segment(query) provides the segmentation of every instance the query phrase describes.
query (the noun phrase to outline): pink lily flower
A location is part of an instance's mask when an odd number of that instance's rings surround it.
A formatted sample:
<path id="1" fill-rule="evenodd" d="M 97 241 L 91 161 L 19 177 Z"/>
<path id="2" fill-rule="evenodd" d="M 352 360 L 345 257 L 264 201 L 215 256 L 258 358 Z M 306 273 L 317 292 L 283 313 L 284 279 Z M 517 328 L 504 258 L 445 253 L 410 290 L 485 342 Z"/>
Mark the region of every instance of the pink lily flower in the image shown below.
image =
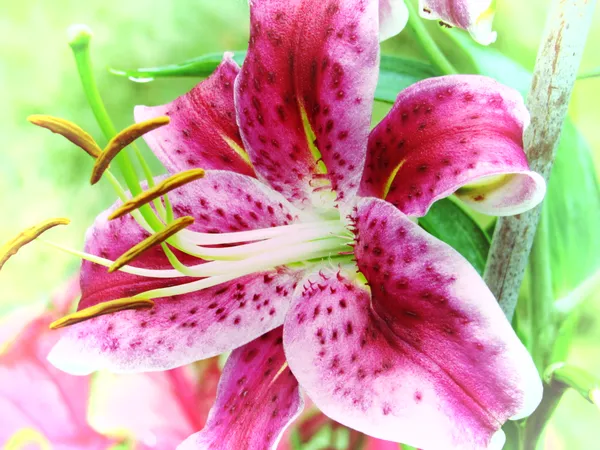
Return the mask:
<path id="1" fill-rule="evenodd" d="M 467 30 L 475 41 L 483 45 L 488 45 L 496 41 L 497 35 L 492 29 L 495 12 L 495 5 L 494 0 L 419 0 L 418 5 L 420 16 L 426 19 L 440 21 L 442 25 L 449 27 L 457 27 Z M 403 0 L 379 0 L 380 6 L 381 40 L 386 39 L 400 32 L 406 25 L 408 18 L 408 10 Z"/>
<path id="2" fill-rule="evenodd" d="M 46 356 L 59 337 L 57 333 L 50 331 L 47 327 L 53 319 L 52 313 L 44 312 L 39 308 L 27 308 L 5 317 L 2 323 L 3 336 L 0 345 L 4 350 L 0 349 L 0 443 L 0 447 L 8 449 L 15 449 L 104 450 L 117 441 L 103 436 L 90 427 L 86 420 L 90 385 L 90 377 L 74 377 L 64 373 L 53 366 L 47 361 Z"/>
<path id="3" fill-rule="evenodd" d="M 200 167 L 207 169 L 204 177 L 168 193 L 176 216 L 193 216 L 195 223 L 177 234 L 179 263 L 172 264 L 159 246 L 111 274 L 103 268 L 149 235 L 131 216 L 108 220 L 119 204 L 100 215 L 86 236 L 86 253 L 96 255 L 82 265 L 80 311 L 120 298 L 154 300 L 152 308 L 97 315 L 70 327 L 48 356 L 51 362 L 68 373 L 85 374 L 100 369 L 122 372 L 166 370 L 233 350 L 224 368 L 216 400 L 204 429 L 188 438 L 179 449 L 275 448 L 285 428 L 300 414 L 303 406 L 300 386 L 322 412 L 337 422 L 376 438 L 427 449 L 500 449 L 503 443 L 502 423 L 531 414 L 541 399 L 541 383 L 533 363 L 480 276 L 459 253 L 426 233 L 415 222 L 436 200 L 453 194 L 479 212 L 500 215 L 519 214 L 541 202 L 546 188 L 542 178 L 529 170 L 521 139 L 529 117 L 519 93 L 481 76 L 450 76 L 425 80 L 402 91 L 388 116 L 370 132 L 371 111 L 378 70 L 380 29 L 378 2 L 363 0 L 252 0 L 249 53 L 241 70 L 227 54 L 215 74 L 185 95 L 164 106 L 135 108 L 137 121 L 168 114 L 171 123 L 144 136 L 170 173 Z"/>
<path id="4" fill-rule="evenodd" d="M 65 313 L 79 294 L 78 278 L 75 284 L 71 280 L 52 299 L 53 310 L 48 311 L 42 305 L 19 309 L 3 318 L 0 329 L 0 426 L 0 447 L 8 449 L 104 450 L 125 439 L 134 443 L 134 448 L 140 450 L 160 450 L 173 449 L 185 438 L 204 425 L 216 393 L 220 371 L 216 358 L 204 361 L 196 367 L 194 376 L 189 367 L 153 373 L 118 375 L 100 385 L 102 401 L 94 404 L 92 426 L 87 422 L 92 378 L 72 376 L 57 369 L 47 361 L 46 354 L 59 338 L 59 334 L 48 329 L 48 325 L 60 315 Z"/>
<path id="5" fill-rule="evenodd" d="M 93 422 L 98 429 L 109 435 L 125 435 L 136 444 L 134 448 L 144 450 L 160 450 L 175 449 L 178 444 L 192 433 L 204 426 L 211 406 L 216 396 L 216 390 L 220 372 L 216 358 L 211 358 L 196 368 L 198 373 L 194 373 L 191 367 L 183 367 L 162 372 L 154 372 L 134 374 L 119 374 L 111 377 L 99 386 L 101 393 L 95 405 L 96 412 Z"/>
<path id="6" fill-rule="evenodd" d="M 419 0 L 419 12 L 421 17 L 432 20 L 440 20 L 446 25 L 458 27 L 467 30 L 475 41 L 483 45 L 488 45 L 496 41 L 497 33 L 492 30 L 493 21 L 495 13 L 495 0 Z"/>

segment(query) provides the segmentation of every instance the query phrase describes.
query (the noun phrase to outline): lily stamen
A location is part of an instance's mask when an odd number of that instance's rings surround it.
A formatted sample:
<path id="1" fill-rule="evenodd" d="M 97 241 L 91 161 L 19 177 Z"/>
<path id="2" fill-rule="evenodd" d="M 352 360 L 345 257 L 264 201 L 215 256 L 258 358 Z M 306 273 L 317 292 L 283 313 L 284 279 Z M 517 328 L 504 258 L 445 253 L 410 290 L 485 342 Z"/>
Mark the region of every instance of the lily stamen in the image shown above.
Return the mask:
<path id="1" fill-rule="evenodd" d="M 309 230 L 292 235 L 277 237 L 262 241 L 230 247 L 220 248 L 196 247 L 196 250 L 202 259 L 221 260 L 240 260 L 256 254 L 272 251 L 277 251 L 281 248 L 287 245 L 326 239 L 334 237 L 344 239 L 353 239 L 350 237 L 334 235 L 334 230 L 325 232 L 320 229 Z"/>
<path id="2" fill-rule="evenodd" d="M 312 242 L 294 246 L 280 251 L 275 254 L 259 255 L 240 261 L 230 262 L 215 261 L 188 268 L 196 276 L 205 278 L 185 284 L 143 292 L 132 298 L 152 299 L 180 295 L 203 290 L 243 276 L 280 266 L 316 259 L 326 258 L 341 253 L 347 242 L 336 239 L 328 239 L 317 242 Z"/>
<path id="3" fill-rule="evenodd" d="M 162 230 L 150 236 L 130 249 L 118 258 L 111 266 L 108 271 L 113 272 L 117 270 L 132 261 L 151 248 L 164 242 L 181 230 L 192 224 L 195 220 L 191 217 L 187 216 L 178 219 L 168 225 Z"/>
<path id="4" fill-rule="evenodd" d="M 240 271 L 240 263 L 246 263 L 254 260 L 258 257 L 264 257 L 276 250 L 287 247 L 293 244 L 297 247 L 302 245 L 315 244 L 329 248 L 333 241 L 333 248 L 339 251 L 330 251 L 328 255 L 343 255 L 346 248 L 353 245 L 352 237 L 340 227 L 339 221 L 322 222 L 288 225 L 266 229 L 218 234 L 205 234 L 209 237 L 219 237 L 226 235 L 218 244 L 233 244 L 242 242 L 242 244 L 225 248 L 203 248 L 202 259 L 214 261 L 190 266 L 183 265 L 169 249 L 165 248 L 163 240 L 163 247 L 174 269 L 147 269 L 124 264 L 120 261 L 116 270 L 129 274 L 151 278 L 209 277 Z M 118 262 L 106 258 L 69 248 L 47 240 L 39 239 L 39 242 L 80 258 L 108 268 L 115 267 Z M 183 228 L 177 238 L 185 232 L 203 235 Z M 312 258 L 312 255 L 307 255 L 311 258 L 296 258 L 292 263 Z M 259 239 L 260 241 L 248 244 L 246 242 Z M 191 249 L 185 248 L 190 251 L 199 248 L 195 246 Z M 223 257 L 223 261 L 217 260 Z M 126 261 L 131 262 L 134 258 Z M 272 263 L 271 267 L 277 266 Z"/>
<path id="5" fill-rule="evenodd" d="M 282 236 L 312 228 L 318 228 L 322 230 L 326 230 L 330 228 L 335 229 L 339 228 L 339 220 L 326 220 L 328 221 L 310 222 L 266 228 L 244 231 L 233 232 L 213 234 L 214 233 L 205 233 L 188 230 L 182 230 L 181 235 L 185 240 L 197 245 L 211 245 L 232 244 L 263 240 Z"/>
<path id="6" fill-rule="evenodd" d="M 119 207 L 109 216 L 109 220 L 113 220 L 121 217 L 166 194 L 171 191 L 191 182 L 204 177 L 205 173 L 203 169 L 193 169 L 175 174 L 163 180 L 154 186 L 142 192 Z"/>
<path id="7" fill-rule="evenodd" d="M 65 316 L 51 323 L 49 327 L 52 329 L 56 329 L 61 328 L 85 321 L 95 317 L 120 311 L 126 310 L 150 308 L 154 306 L 154 302 L 150 299 L 132 298 L 123 298 L 100 303 Z"/>
<path id="8" fill-rule="evenodd" d="M 38 239 L 37 241 L 53 248 L 77 257 L 83 260 L 91 262 L 108 268 L 112 266 L 115 261 L 88 253 L 70 248 L 54 242 L 42 239 Z M 155 269 L 147 269 L 126 265 L 119 269 L 119 271 L 130 274 L 148 278 L 175 278 L 184 276 L 178 270 L 172 269 L 165 269 L 161 270 Z"/>
<path id="9" fill-rule="evenodd" d="M 68 225 L 71 221 L 65 218 L 58 218 L 54 219 L 50 219 L 42 222 L 23 231 L 10 241 L 5 244 L 0 250 L 0 270 L 3 266 L 3 265 L 23 247 L 36 239 L 42 234 L 53 227 L 60 225 Z"/>
<path id="10" fill-rule="evenodd" d="M 68 120 L 47 115 L 31 115 L 26 119 L 31 123 L 35 125 L 49 130 L 64 137 L 71 142 L 94 158 L 98 158 L 101 154 L 102 150 L 91 136 L 76 124 Z"/>
<path id="11" fill-rule="evenodd" d="M 169 117 L 163 116 L 131 125 L 120 132 L 112 138 L 106 147 L 98 157 L 92 171 L 90 182 L 94 186 L 100 179 L 112 160 L 116 157 L 118 153 L 140 137 L 147 133 L 170 123 Z"/>

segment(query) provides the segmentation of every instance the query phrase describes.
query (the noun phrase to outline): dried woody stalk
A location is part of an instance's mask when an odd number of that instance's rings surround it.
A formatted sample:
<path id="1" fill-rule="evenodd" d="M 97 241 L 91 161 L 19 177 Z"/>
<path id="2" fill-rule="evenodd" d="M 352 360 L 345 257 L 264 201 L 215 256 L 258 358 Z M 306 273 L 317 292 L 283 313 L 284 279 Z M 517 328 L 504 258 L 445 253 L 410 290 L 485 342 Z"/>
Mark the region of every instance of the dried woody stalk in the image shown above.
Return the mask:
<path id="1" fill-rule="evenodd" d="M 541 46 L 538 53 L 531 86 L 527 101 L 528 108 L 531 114 L 531 124 L 525 132 L 524 142 L 531 169 L 537 171 L 547 180 L 551 171 L 563 123 L 567 113 L 568 105 L 590 27 L 596 0 L 552 0 Z M 486 282 L 499 301 L 502 308 L 509 320 L 513 317 L 520 288 L 539 219 L 542 205 L 526 213 L 499 219 L 494 234 L 487 266 L 484 277 Z"/>

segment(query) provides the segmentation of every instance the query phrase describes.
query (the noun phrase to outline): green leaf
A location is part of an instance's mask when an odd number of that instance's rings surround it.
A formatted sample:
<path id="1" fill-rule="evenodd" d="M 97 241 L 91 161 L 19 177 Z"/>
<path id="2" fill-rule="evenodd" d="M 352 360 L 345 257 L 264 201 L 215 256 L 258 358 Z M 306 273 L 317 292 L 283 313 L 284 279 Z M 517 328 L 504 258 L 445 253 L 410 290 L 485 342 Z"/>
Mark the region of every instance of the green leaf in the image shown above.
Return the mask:
<path id="1" fill-rule="evenodd" d="M 429 64 L 415 60 L 396 56 L 386 55 L 382 55 L 381 59 L 379 79 L 375 95 L 376 100 L 389 103 L 394 103 L 399 92 L 412 84 L 424 79 L 436 76 L 438 75 L 433 67 Z"/>
<path id="2" fill-rule="evenodd" d="M 589 145 L 571 122 L 566 120 L 563 129 L 556 160 L 549 183 L 547 196 L 548 202 L 549 235 L 551 236 L 551 258 L 553 278 L 553 288 L 557 298 L 563 297 L 587 279 L 600 265 L 600 233 L 597 232 L 600 221 L 600 190 L 595 172 Z"/>
<path id="3" fill-rule="evenodd" d="M 468 260 L 481 275 L 483 273 L 490 245 L 490 239 L 474 220 L 454 202 L 448 199 L 443 199 L 434 203 L 427 215 L 419 219 L 419 224 L 427 231 L 434 236 L 452 246 Z"/>
<path id="4" fill-rule="evenodd" d="M 109 69 L 111 73 L 120 76 L 128 77 L 134 81 L 151 81 L 156 78 L 177 77 L 207 77 L 216 69 L 223 59 L 223 52 L 217 53 L 210 53 L 179 63 L 156 67 L 135 69 L 131 70 Z M 247 52 L 244 50 L 240 51 L 235 51 L 233 58 L 238 64 L 242 64 Z"/>
<path id="5" fill-rule="evenodd" d="M 600 219 L 600 190 L 591 155 L 591 148 L 567 117 L 563 128 L 555 163 L 548 186 L 547 201 L 549 235 L 551 239 L 551 266 L 553 277 L 553 290 L 556 298 L 564 297 L 581 283 L 600 266 L 600 235 L 597 230 Z M 518 90 L 525 96 L 529 90 L 531 75 L 527 70 L 514 61 L 493 48 L 476 45 L 466 34 L 459 32 L 446 32 L 470 57 L 471 70 L 487 75 Z"/>
<path id="6" fill-rule="evenodd" d="M 559 382 L 574 390 L 581 395 L 581 397 L 600 408 L 600 379 L 594 375 L 580 368 L 560 362 L 552 365 L 547 368 L 544 373 L 544 378 L 547 384 L 553 381 Z"/>

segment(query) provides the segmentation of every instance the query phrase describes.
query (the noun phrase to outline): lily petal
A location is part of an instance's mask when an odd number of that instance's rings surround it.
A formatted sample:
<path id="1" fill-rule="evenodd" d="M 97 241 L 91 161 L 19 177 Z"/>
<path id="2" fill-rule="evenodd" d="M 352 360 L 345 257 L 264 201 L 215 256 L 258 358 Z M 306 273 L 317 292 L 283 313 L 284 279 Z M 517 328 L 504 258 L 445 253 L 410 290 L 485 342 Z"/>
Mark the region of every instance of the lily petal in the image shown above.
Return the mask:
<path id="1" fill-rule="evenodd" d="M 84 374 L 103 368 L 118 372 L 168 369 L 216 355 L 244 344 L 281 324 L 291 298 L 291 293 L 301 272 L 281 269 L 255 273 L 196 293 L 156 299 L 152 309 L 120 312 L 95 318 L 69 327 L 49 356 L 53 364 L 69 373 Z M 225 171 L 208 171 L 205 177 L 171 192 L 169 196 L 176 214 L 193 215 L 197 220 L 191 228 L 201 232 L 226 232 L 283 225 L 296 220 L 298 211 L 281 196 L 253 178 Z M 79 310 L 115 298 L 129 297 L 147 290 L 175 285 L 191 280 L 187 278 L 149 278 L 118 272 L 108 274 L 107 268 L 84 261 L 81 274 L 82 299 L 79 304 Z M 113 259 L 148 235 L 129 216 L 107 222 L 107 217 L 119 204 L 100 215 L 86 236 L 86 252 Z M 159 247 L 148 251 L 134 262 L 137 267 L 156 269 L 170 269 L 169 261 Z M 180 260 L 185 263 L 191 258 L 180 254 Z"/>
<path id="2" fill-rule="evenodd" d="M 242 447 L 249 450 L 260 450 L 275 449 L 285 429 L 301 412 L 304 406 L 297 381 L 287 366 L 282 345 L 282 326 L 233 351 L 224 368 L 217 395 L 217 400 L 211 411 L 206 427 L 202 431 L 191 436 L 179 446 L 177 450 L 226 450 Z"/>
<path id="3" fill-rule="evenodd" d="M 257 172 L 275 189 L 296 204 L 307 202 L 314 188 L 323 182 L 323 169 L 316 164 L 321 157 L 327 169 L 327 177 L 340 198 L 350 198 L 357 190 L 364 161 L 379 60 L 378 29 L 378 3 L 364 0 L 325 1 L 318 0 L 251 0 L 251 32 L 248 54 L 236 83 L 235 98 L 242 138 Z M 307 137 L 302 111 L 316 136 L 317 151 L 311 150 L 312 138 Z"/>
<path id="4" fill-rule="evenodd" d="M 449 25 L 459 27 L 468 30 L 474 40 L 483 45 L 488 45 L 496 41 L 497 33 L 492 30 L 493 21 L 495 10 L 494 0 L 419 0 L 419 8 L 421 17 L 432 20 L 440 20 Z"/>
<path id="5" fill-rule="evenodd" d="M 188 366 L 167 371 L 115 375 L 103 372 L 95 378 L 95 389 L 102 394 L 95 397 L 92 420 L 93 427 L 109 435 L 119 435 L 124 431 L 136 441 L 136 448 L 149 449 L 173 449 L 191 434 L 202 427 L 206 420 L 210 407 L 216 396 L 216 384 L 220 373 L 216 357 L 197 364 L 201 367 L 201 376 L 195 377 Z M 212 402 L 206 407 L 206 401 Z M 199 384 L 196 379 L 203 380 Z"/>
<path id="6" fill-rule="evenodd" d="M 404 29 L 408 20 L 408 10 L 403 0 L 379 0 L 379 13 L 380 41 L 383 41 L 396 35 Z"/>
<path id="7" fill-rule="evenodd" d="M 0 444 L 3 448 L 11 438 L 24 430 L 31 430 L 32 436 L 38 436 L 51 444 L 53 448 L 65 450 L 70 449 L 100 450 L 111 446 L 111 441 L 94 431 L 86 422 L 90 379 L 70 376 L 49 365 L 45 357 L 49 349 L 58 338 L 58 333 L 47 330 L 52 318 L 48 313 L 32 317 L 30 322 L 0 357 L 0 416 L 3 420 L 0 424 Z M 52 407 L 52 414 L 48 414 L 48 407 Z"/>
<path id="8" fill-rule="evenodd" d="M 504 437 L 499 427 L 508 419 L 526 416 L 534 410 L 541 398 L 542 386 L 532 359 L 514 333 L 488 288 L 472 267 L 455 251 L 426 233 L 389 203 L 374 198 L 360 201 L 356 214 L 358 268 L 368 281 L 370 289 L 343 274 L 305 286 L 304 293 L 295 300 L 284 325 L 284 345 L 290 368 L 310 397 L 323 412 L 341 423 L 377 438 L 401 442 L 428 450 L 443 448 L 460 449 L 501 448 Z"/>
<path id="9" fill-rule="evenodd" d="M 147 144 L 171 174 L 199 167 L 206 169 L 225 169 L 254 177 L 254 171 L 245 152 L 236 122 L 233 92 L 234 82 L 239 72 L 239 66 L 232 58 L 232 53 L 225 53 L 223 62 L 209 78 L 200 83 L 189 92 L 168 104 L 159 106 L 137 106 L 134 111 L 136 121 L 140 122 L 165 115 L 170 117 L 171 121 L 169 125 L 157 129 L 144 135 Z"/>
<path id="10" fill-rule="evenodd" d="M 413 85 L 401 92 L 392 110 L 372 132 L 369 139 L 367 161 L 361 187 L 361 195 L 385 198 L 409 216 L 424 216 L 433 202 L 454 193 L 474 209 L 485 214 L 502 216 L 522 213 L 540 203 L 545 193 L 545 182 L 539 174 L 530 171 L 523 149 L 522 135 L 529 122 L 529 115 L 519 93 L 487 77 L 472 75 L 456 75 L 427 79 Z"/>

